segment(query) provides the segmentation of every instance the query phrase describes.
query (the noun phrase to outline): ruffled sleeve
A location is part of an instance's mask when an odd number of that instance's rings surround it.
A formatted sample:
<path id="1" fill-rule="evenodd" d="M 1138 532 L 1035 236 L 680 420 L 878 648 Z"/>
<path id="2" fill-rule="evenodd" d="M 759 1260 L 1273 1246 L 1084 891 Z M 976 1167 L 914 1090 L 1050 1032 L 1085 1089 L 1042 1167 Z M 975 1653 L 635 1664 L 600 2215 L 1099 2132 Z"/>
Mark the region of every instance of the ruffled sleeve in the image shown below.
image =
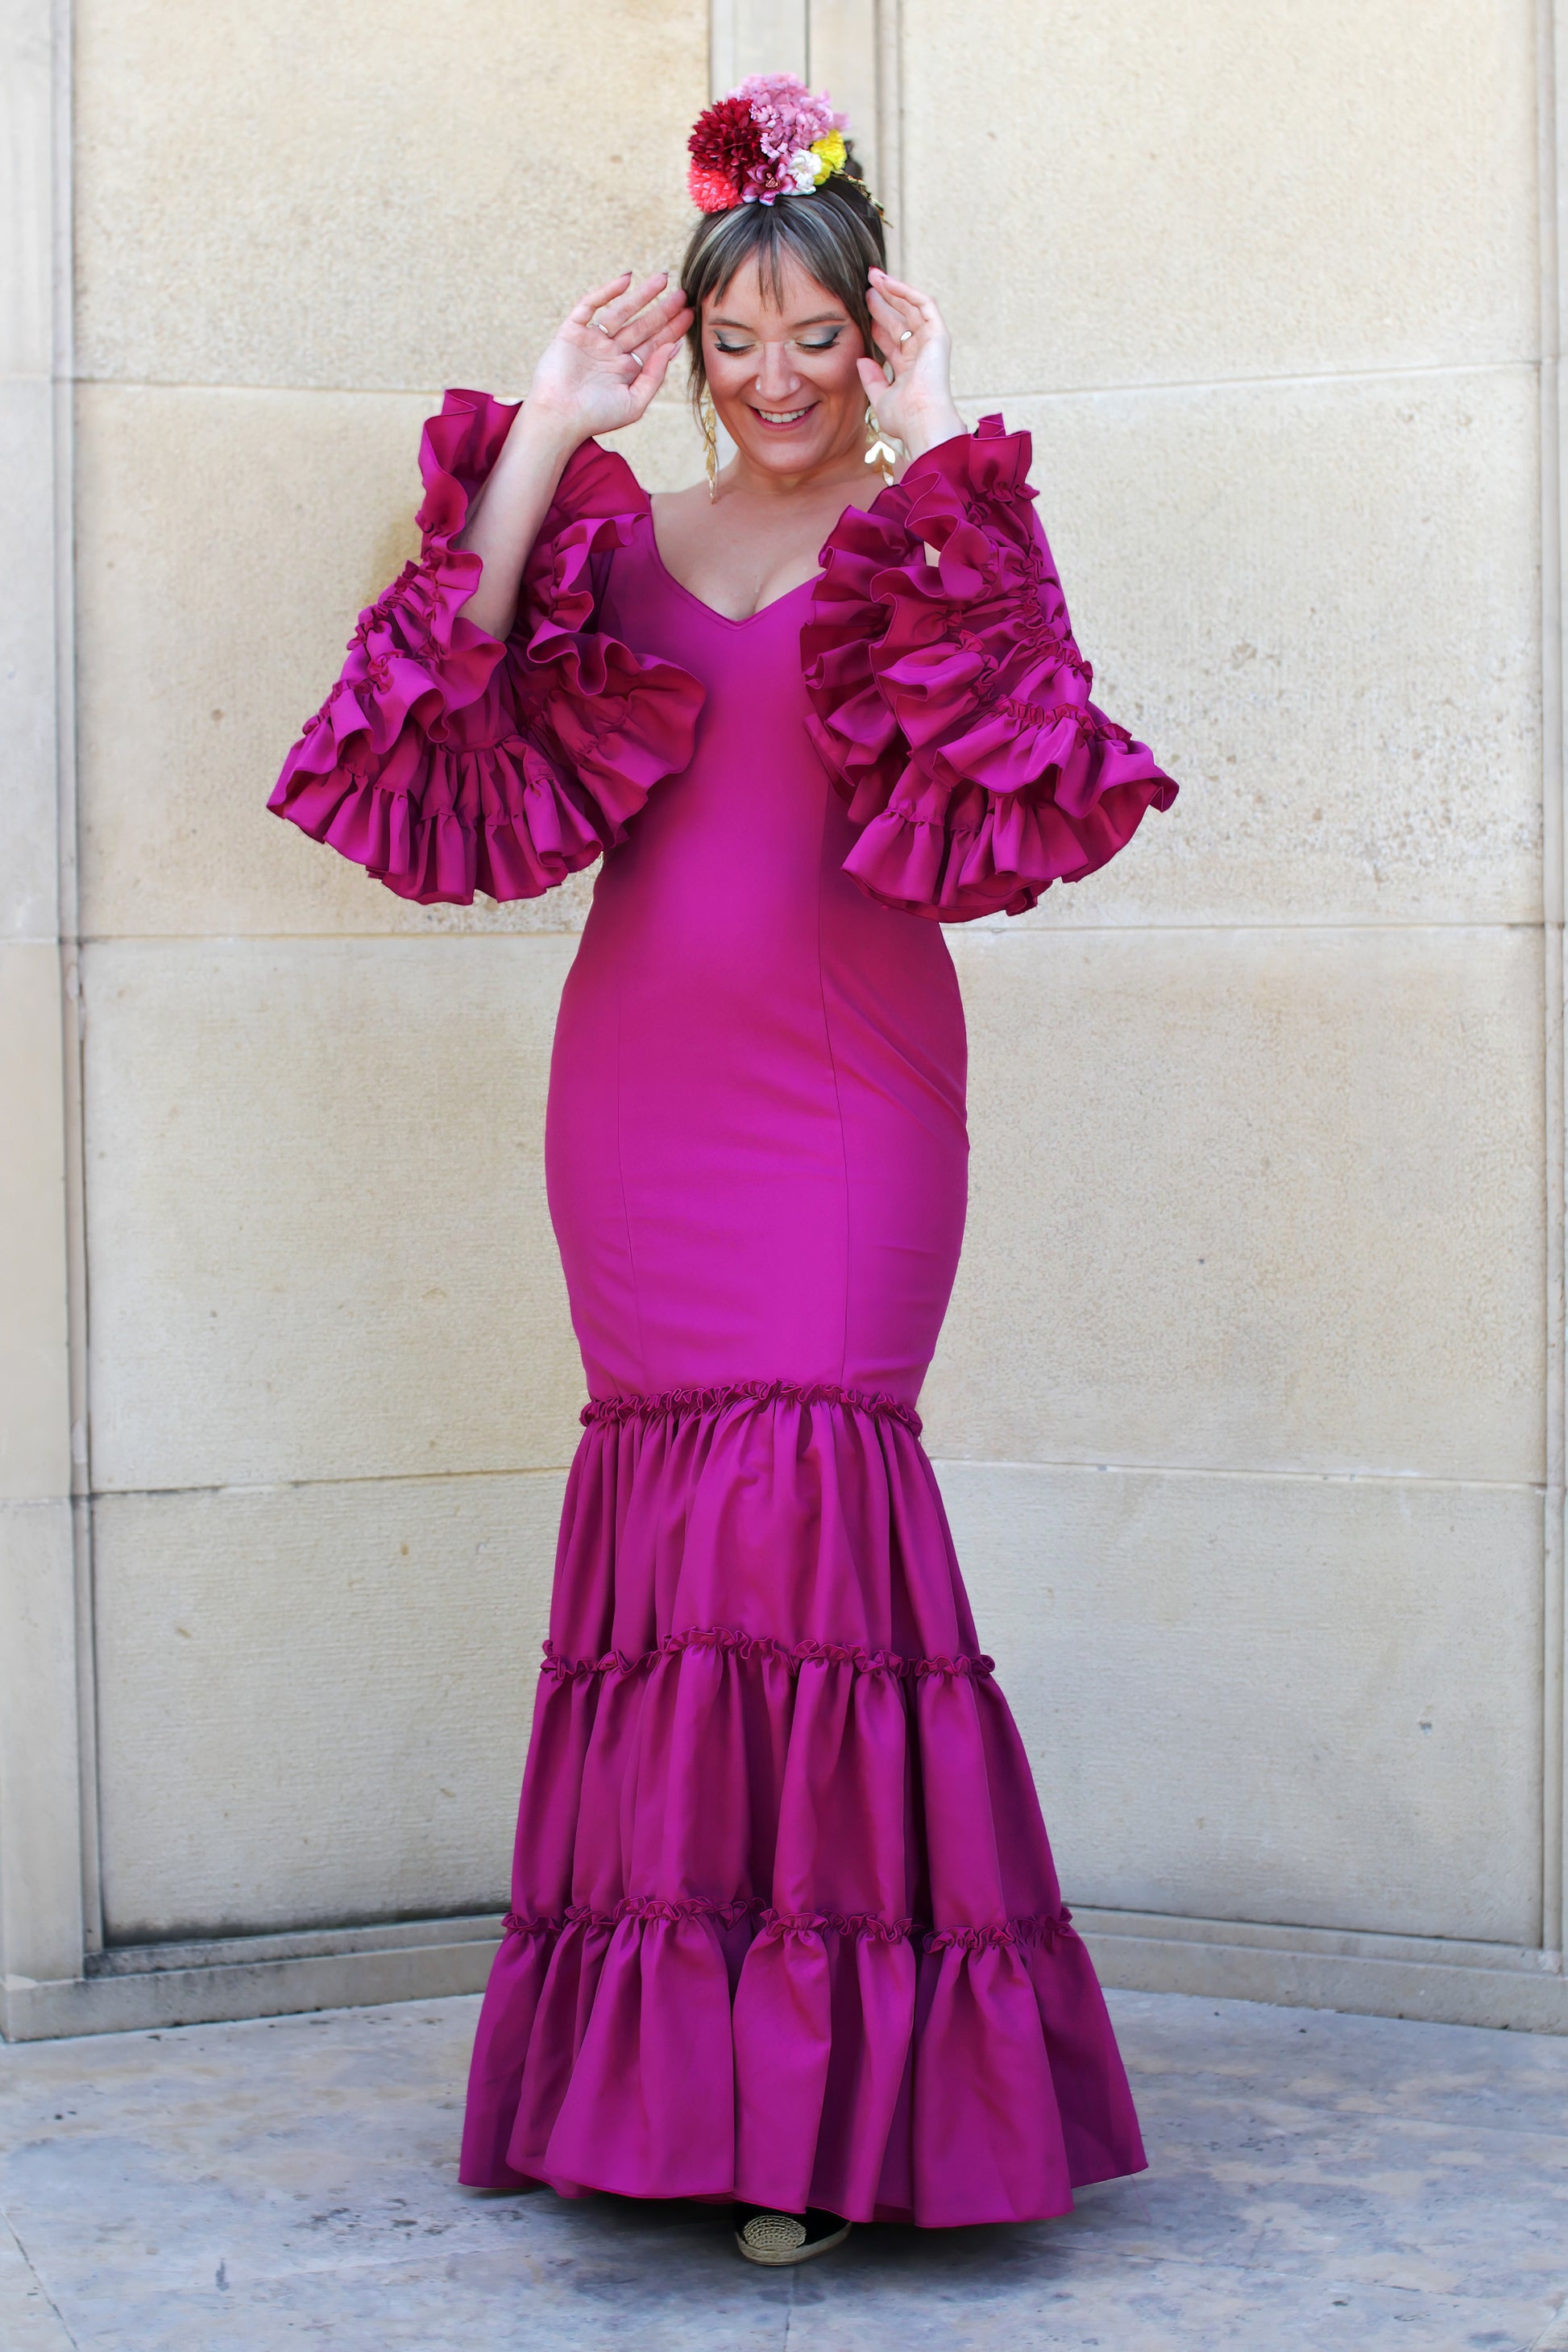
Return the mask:
<path id="1" fill-rule="evenodd" d="M 864 513 L 847 509 L 828 542 L 802 648 L 814 740 L 861 831 L 844 866 L 874 898 L 945 922 L 1027 910 L 1054 880 L 1077 880 L 1106 863 L 1131 837 L 1149 807 L 1168 808 L 1178 790 L 1147 751 L 1089 700 L 1092 672 L 1075 644 L 1058 578 L 1031 504 L 1029 436 L 1005 434 L 1000 416 L 984 419 L 975 436 L 953 439 L 925 454 Z"/>
<path id="2" fill-rule="evenodd" d="M 513 635 L 504 643 L 459 615 L 481 578 L 481 559 L 455 546 L 474 495 L 495 463 L 516 410 L 479 394 L 453 390 L 426 427 L 420 451 L 422 555 L 360 616 L 341 676 L 289 753 L 268 806 L 411 900 L 468 904 L 479 890 L 500 900 L 541 895 L 617 842 L 658 781 L 688 764 L 704 690 L 685 670 L 640 657 L 595 625 L 609 557 L 628 539 L 644 496 L 625 464 L 589 441 L 574 455 L 529 561 Z"/>

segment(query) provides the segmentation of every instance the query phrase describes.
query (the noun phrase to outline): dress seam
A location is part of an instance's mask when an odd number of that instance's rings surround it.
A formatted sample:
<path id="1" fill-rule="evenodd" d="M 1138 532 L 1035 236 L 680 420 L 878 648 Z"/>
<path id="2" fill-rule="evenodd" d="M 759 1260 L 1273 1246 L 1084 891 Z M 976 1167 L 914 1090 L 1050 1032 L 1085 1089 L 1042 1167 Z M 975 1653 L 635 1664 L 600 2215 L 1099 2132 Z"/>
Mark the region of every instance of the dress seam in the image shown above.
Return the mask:
<path id="1" fill-rule="evenodd" d="M 986 1654 L 956 1652 L 946 1655 L 910 1655 L 855 1643 L 807 1638 L 790 1643 L 771 1635 L 722 1625 L 701 1625 L 672 1633 L 648 1650 L 637 1654 L 613 1651 L 598 1655 L 573 1658 L 563 1654 L 551 1637 L 545 1640 L 540 1673 L 560 1684 L 647 1673 L 659 1662 L 701 1649 L 733 1655 L 747 1664 L 759 1658 L 797 1670 L 806 1665 L 845 1665 L 860 1675 L 880 1675 L 900 1682 L 990 1680 L 994 1676 L 995 1660 Z"/>
<path id="2" fill-rule="evenodd" d="M 623 1057 L 622 1014 L 622 981 L 617 973 L 616 988 L 616 1145 L 617 1184 L 619 1189 L 639 1366 L 645 1381 L 647 1378 L 646 1346 L 641 1318 L 640 1290 L 626 1182 L 622 1126 Z"/>
<path id="3" fill-rule="evenodd" d="M 822 938 L 823 910 L 823 866 L 826 852 L 826 835 L 829 813 L 830 789 L 825 783 L 818 853 L 816 891 L 816 957 L 819 1001 L 825 1045 L 832 1081 L 839 1139 L 843 1196 L 843 1251 L 842 1312 L 839 1381 L 843 1382 L 847 1374 L 851 1244 L 850 1190 L 843 1103 L 826 998 Z"/>

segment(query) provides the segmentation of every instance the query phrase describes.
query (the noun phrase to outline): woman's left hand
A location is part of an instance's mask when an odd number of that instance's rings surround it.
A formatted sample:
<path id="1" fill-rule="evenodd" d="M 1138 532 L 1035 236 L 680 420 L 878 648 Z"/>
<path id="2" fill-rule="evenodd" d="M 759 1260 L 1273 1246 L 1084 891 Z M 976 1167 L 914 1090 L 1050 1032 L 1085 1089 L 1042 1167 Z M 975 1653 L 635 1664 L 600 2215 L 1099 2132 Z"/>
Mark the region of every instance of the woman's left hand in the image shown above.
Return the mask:
<path id="1" fill-rule="evenodd" d="M 891 371 L 891 383 L 874 359 L 861 359 L 858 368 L 879 425 L 914 457 L 967 430 L 953 404 L 950 381 L 951 338 L 935 303 L 915 289 L 874 268 L 869 274 L 868 301 L 879 346 Z"/>

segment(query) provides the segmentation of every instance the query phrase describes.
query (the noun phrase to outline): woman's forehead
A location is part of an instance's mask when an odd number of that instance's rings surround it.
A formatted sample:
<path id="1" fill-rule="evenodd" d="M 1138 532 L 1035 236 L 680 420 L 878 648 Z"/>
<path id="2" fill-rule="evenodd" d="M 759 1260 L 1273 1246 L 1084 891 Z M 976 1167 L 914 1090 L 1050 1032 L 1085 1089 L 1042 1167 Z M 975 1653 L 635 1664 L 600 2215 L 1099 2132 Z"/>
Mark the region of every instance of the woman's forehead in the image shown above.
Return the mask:
<path id="1" fill-rule="evenodd" d="M 773 269 L 761 270 L 757 256 L 747 257 L 727 286 L 703 301 L 704 316 L 710 320 L 727 319 L 736 323 L 761 323 L 764 318 L 787 324 L 805 323 L 807 320 L 847 317 L 843 301 L 807 272 L 792 254 L 780 254 L 776 281 Z"/>

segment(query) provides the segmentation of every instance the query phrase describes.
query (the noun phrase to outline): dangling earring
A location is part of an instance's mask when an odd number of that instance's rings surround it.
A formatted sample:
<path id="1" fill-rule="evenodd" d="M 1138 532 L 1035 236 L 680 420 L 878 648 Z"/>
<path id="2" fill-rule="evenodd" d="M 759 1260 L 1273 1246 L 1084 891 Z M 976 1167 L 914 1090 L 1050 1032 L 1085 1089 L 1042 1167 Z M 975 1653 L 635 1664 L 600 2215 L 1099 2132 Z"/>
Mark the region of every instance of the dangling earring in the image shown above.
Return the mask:
<path id="1" fill-rule="evenodd" d="M 885 485 L 891 483 L 893 468 L 897 462 L 897 450 L 883 434 L 872 407 L 868 403 L 866 411 L 866 425 L 868 445 L 864 461 L 868 465 L 879 465 Z"/>
<path id="2" fill-rule="evenodd" d="M 704 465 L 710 503 L 715 499 L 718 467 L 717 417 L 710 393 L 705 385 L 700 398 L 699 420 L 705 448 Z"/>

